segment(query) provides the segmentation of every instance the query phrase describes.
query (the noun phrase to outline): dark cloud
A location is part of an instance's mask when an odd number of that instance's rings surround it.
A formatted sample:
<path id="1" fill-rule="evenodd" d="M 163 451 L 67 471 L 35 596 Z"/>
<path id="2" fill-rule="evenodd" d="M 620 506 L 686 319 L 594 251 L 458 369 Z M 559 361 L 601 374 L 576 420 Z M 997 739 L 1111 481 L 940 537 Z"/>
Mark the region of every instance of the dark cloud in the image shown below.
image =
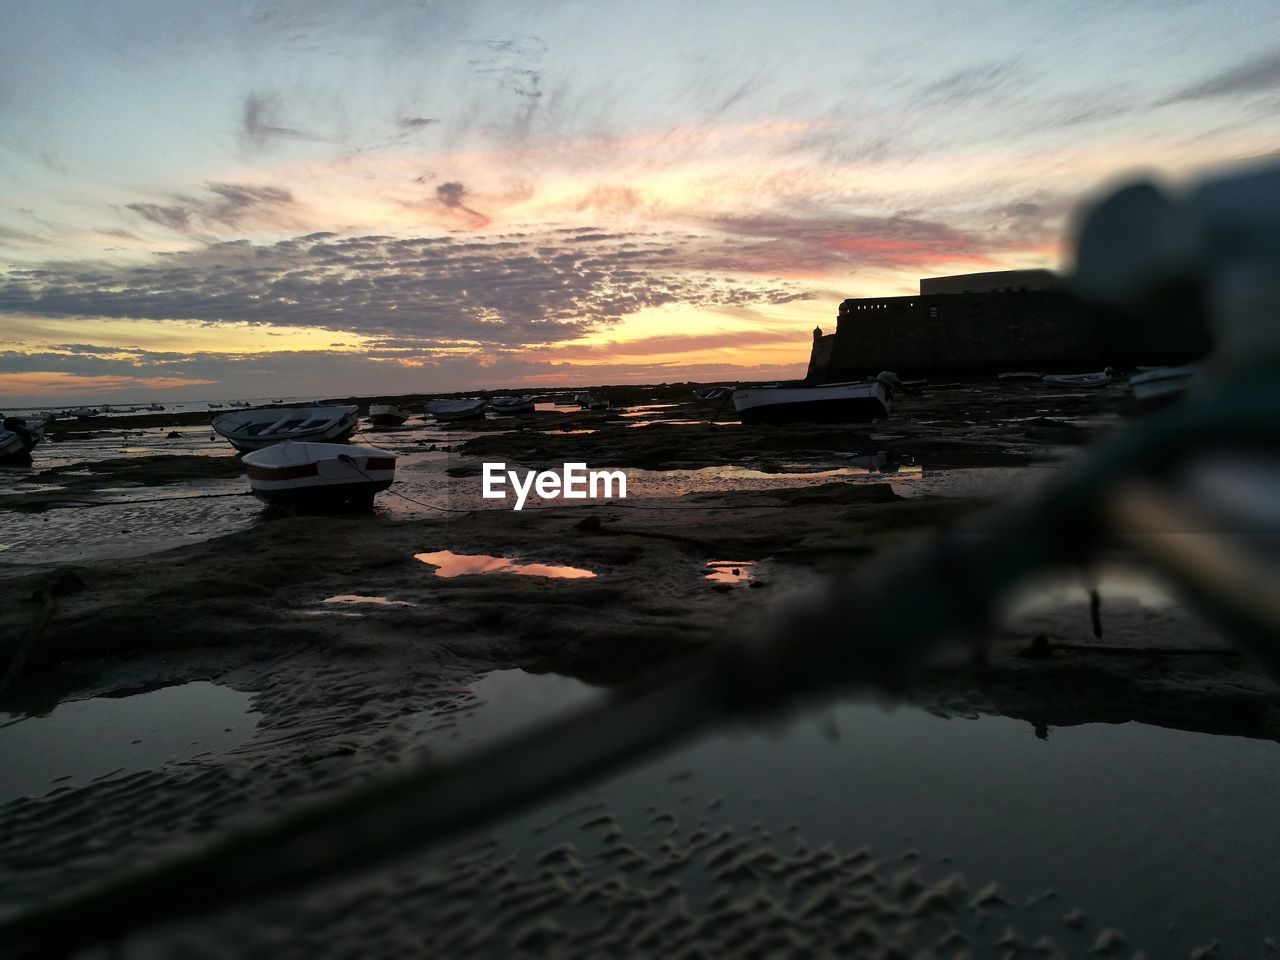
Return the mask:
<path id="1" fill-rule="evenodd" d="M 640 234 L 610 241 L 589 228 L 573 228 L 568 235 L 506 236 L 465 243 L 451 237 L 417 238 L 306 236 L 265 246 L 239 241 L 211 244 L 198 250 L 159 255 L 140 266 L 122 267 L 87 262 L 52 264 L 0 273 L 0 314 L 241 322 L 348 330 L 364 334 L 508 344 L 555 343 L 649 307 L 677 302 L 702 307 L 786 302 L 808 296 L 793 284 L 778 282 L 745 285 L 724 278 L 719 270 L 697 268 L 704 239 Z"/>
<path id="2" fill-rule="evenodd" d="M 270 94 L 252 92 L 247 94 L 243 102 L 240 131 L 242 142 L 247 146 L 260 150 L 268 148 L 277 140 L 323 141 L 323 138 L 286 125 L 280 117 L 280 107 L 279 98 Z"/>
<path id="3" fill-rule="evenodd" d="M 1256 57 L 1238 66 L 1203 79 L 1182 89 L 1163 102 L 1168 104 L 1214 98 L 1240 96 L 1280 89 L 1280 49 Z"/>
<path id="4" fill-rule="evenodd" d="M 489 217 L 467 206 L 463 202 L 467 195 L 466 187 L 460 182 L 453 181 L 442 183 L 436 187 L 436 196 L 438 201 L 448 209 L 465 213 L 472 218 L 470 225 L 474 228 L 479 229 L 489 225 L 491 221 Z"/>
<path id="5" fill-rule="evenodd" d="M 200 234 L 221 227 L 239 227 L 248 222 L 275 222 L 280 210 L 294 203 L 291 192 L 279 187 L 215 182 L 206 185 L 207 195 L 200 197 L 176 194 L 166 203 L 139 202 L 127 204 L 126 208 L 153 223 L 179 232 Z"/>

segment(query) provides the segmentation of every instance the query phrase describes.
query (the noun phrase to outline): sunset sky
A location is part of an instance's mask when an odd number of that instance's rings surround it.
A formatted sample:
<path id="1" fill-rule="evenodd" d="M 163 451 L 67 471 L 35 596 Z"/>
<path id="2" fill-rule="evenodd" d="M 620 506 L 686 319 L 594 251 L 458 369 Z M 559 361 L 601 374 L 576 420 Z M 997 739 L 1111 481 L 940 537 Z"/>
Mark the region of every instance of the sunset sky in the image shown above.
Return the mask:
<path id="1" fill-rule="evenodd" d="M 1156 170 L 1172 179 L 1280 150 L 1280 3 L 1260 2 L 792 2 L 276 2 L 18 0 L 0 6 L 0 407 L 173 399 L 426 392 L 498 387 L 802 376 L 813 326 L 831 328 L 841 298 L 914 292 L 919 276 L 1059 264 L 1062 229 L 1076 200 L 1123 175 Z"/>

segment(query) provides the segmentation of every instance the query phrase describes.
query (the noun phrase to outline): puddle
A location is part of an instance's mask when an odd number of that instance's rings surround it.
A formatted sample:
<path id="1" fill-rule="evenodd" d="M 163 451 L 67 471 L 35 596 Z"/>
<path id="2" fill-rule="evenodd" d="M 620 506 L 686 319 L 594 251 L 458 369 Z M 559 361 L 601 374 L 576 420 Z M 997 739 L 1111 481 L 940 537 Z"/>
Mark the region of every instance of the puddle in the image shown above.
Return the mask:
<path id="1" fill-rule="evenodd" d="M 1194 733 L 1135 723 L 1051 727 L 1043 740 L 1024 722 L 1002 717 L 942 718 L 909 705 L 893 709 L 853 700 L 802 714 L 788 721 L 713 732 L 569 797 L 497 826 L 487 857 L 536 872 L 538 851 L 569 843 L 587 870 L 574 881 L 585 889 L 614 870 L 609 844 L 628 844 L 657 864 L 688 843 L 691 835 L 731 828 L 745 851 L 867 847 L 889 877 L 917 866 L 935 878 L 959 871 L 967 877 L 970 895 L 994 879 L 1014 906 L 977 931 L 976 947 L 993 942 L 1008 919 L 1031 942 L 1045 932 L 1071 955 L 1085 956 L 1105 926 L 1124 931 L 1132 952 L 1144 948 L 1151 956 L 1182 956 L 1218 937 L 1222 956 L 1262 956 L 1265 939 L 1280 932 L 1274 905 L 1280 897 L 1280 839 L 1273 828 L 1275 795 L 1280 788 L 1280 743 Z M 428 743 L 452 751 L 510 732 L 599 694 L 597 690 L 570 678 L 511 670 L 490 674 L 471 686 L 476 699 L 450 718 L 424 717 Z M 696 917 L 713 895 L 730 895 L 728 885 L 696 857 L 667 873 Z M 744 896 L 771 880 L 757 873 L 734 885 L 731 896 Z M 565 923 L 577 907 L 567 903 L 547 906 L 545 921 Z M 1083 930 L 1072 930 L 1062 917 L 1077 908 L 1088 918 Z M 960 911 L 954 922 L 973 923 L 973 911 Z"/>
<path id="2" fill-rule="evenodd" d="M 577 413 L 581 412 L 581 408 L 575 403 L 571 404 L 558 404 L 547 402 L 535 403 L 535 412 L 542 412 L 567 413 Z"/>
<path id="3" fill-rule="evenodd" d="M 596 429 L 566 429 L 564 430 L 545 430 L 541 432 L 547 435 L 558 435 L 562 436 L 594 434 L 600 432 Z"/>
<path id="4" fill-rule="evenodd" d="M 755 562 L 750 561 L 713 560 L 706 563 L 708 572 L 704 574 L 704 579 L 712 583 L 743 584 L 752 580 Z"/>
<path id="5" fill-rule="evenodd" d="M 323 603 L 343 605 L 350 604 L 366 604 L 386 606 L 413 606 L 411 602 L 390 599 L 385 597 L 350 594 L 336 595 L 324 598 Z"/>
<path id="6" fill-rule="evenodd" d="M 151 690 L 63 702 L 45 715 L 0 712 L 0 804 L 24 796 L 41 796 L 63 787 L 80 786 L 208 754 L 228 751 L 253 735 L 259 715 L 250 708 L 251 695 L 203 680 Z"/>
<path id="7" fill-rule="evenodd" d="M 447 578 L 476 574 L 499 573 L 549 578 L 579 579 L 596 577 L 596 573 L 584 569 L 567 566 L 520 562 L 519 558 L 504 558 L 485 555 L 462 555 L 447 551 L 416 554 L 415 559 L 437 568 L 434 575 Z"/>

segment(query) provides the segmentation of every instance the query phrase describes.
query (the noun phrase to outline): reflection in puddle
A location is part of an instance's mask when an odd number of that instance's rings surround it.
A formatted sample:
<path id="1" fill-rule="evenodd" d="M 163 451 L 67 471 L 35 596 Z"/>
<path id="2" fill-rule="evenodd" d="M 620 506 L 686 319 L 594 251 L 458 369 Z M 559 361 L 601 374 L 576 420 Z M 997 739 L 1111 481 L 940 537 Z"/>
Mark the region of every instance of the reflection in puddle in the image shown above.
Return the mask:
<path id="1" fill-rule="evenodd" d="M 206 681 L 196 681 L 124 696 L 102 696 L 59 704 L 50 714 L 37 716 L 0 712 L 0 803 L 24 796 L 40 796 L 62 787 L 107 779 L 206 754 L 225 752 L 247 739 L 257 726 L 258 714 L 250 709 L 250 695 Z"/>
<path id="2" fill-rule="evenodd" d="M 389 606 L 413 606 L 407 601 L 394 600 L 384 597 L 349 594 L 347 595 L 336 595 L 325 598 L 323 602 L 329 604 L 369 604 Z"/>
<path id="3" fill-rule="evenodd" d="M 541 432 L 547 435 L 558 435 L 562 436 L 594 434 L 600 432 L 596 429 L 566 429 L 564 430 L 545 430 Z"/>
<path id="4" fill-rule="evenodd" d="M 713 560 L 706 563 L 708 571 L 703 577 L 708 581 L 714 583 L 741 584 L 750 581 L 753 575 L 754 561 Z"/>
<path id="5" fill-rule="evenodd" d="M 1045 577 L 1027 583 L 1009 601 L 1006 608 L 1008 618 L 1018 618 L 1059 609 L 1065 606 L 1087 607 L 1089 600 L 1089 583 L 1095 584 L 1104 607 L 1114 601 L 1131 602 L 1151 611 L 1178 606 L 1179 602 L 1166 583 L 1149 571 L 1142 568 L 1117 564 L 1106 564 L 1091 570 L 1087 580 L 1082 576 Z"/>
<path id="6" fill-rule="evenodd" d="M 518 558 L 504 558 L 485 555 L 462 555 L 447 551 L 416 554 L 415 559 L 437 568 L 435 574 L 441 577 L 454 577 L 473 574 L 502 573 L 549 578 L 579 579 L 596 577 L 595 572 L 575 567 L 534 563 L 521 563 Z"/>
<path id="7" fill-rule="evenodd" d="M 615 870 L 609 844 L 633 845 L 650 863 L 661 864 L 696 836 L 731 827 L 744 863 L 759 849 L 792 852 L 792 831 L 811 848 L 854 850 L 865 845 L 885 860 L 887 873 L 940 859 L 975 882 L 969 893 L 997 878 L 1009 899 L 1028 903 L 1018 922 L 1033 936 L 1046 930 L 1073 955 L 1085 956 L 1102 925 L 1122 929 L 1133 944 L 1161 944 L 1160 956 L 1182 956 L 1217 936 L 1224 956 L 1262 956 L 1264 938 L 1276 935 L 1273 905 L 1280 896 L 1280 864 L 1273 836 L 1262 826 L 1274 820 L 1274 795 L 1280 788 L 1280 747 L 1271 741 L 1207 735 L 1131 722 L 1054 727 L 1040 740 L 1027 722 L 996 716 L 949 720 L 908 705 L 893 710 L 855 700 L 809 711 L 767 727 L 713 731 L 553 804 L 495 827 L 492 861 L 504 864 L 541 849 L 569 843 L 588 869 L 583 887 Z M 571 678 L 507 669 L 484 677 L 450 711 L 425 714 L 420 722 L 431 748 L 450 752 L 522 728 L 599 693 Z M 767 878 L 757 871 L 734 888 L 690 862 L 675 875 L 694 912 L 713 893 L 744 895 Z M 1074 934 L 1061 918 L 1074 908 L 1089 916 L 1088 929 Z M 546 917 L 563 923 L 570 910 L 552 906 Z M 1232 884 L 1205 883 L 1209 874 L 1233 877 Z"/>

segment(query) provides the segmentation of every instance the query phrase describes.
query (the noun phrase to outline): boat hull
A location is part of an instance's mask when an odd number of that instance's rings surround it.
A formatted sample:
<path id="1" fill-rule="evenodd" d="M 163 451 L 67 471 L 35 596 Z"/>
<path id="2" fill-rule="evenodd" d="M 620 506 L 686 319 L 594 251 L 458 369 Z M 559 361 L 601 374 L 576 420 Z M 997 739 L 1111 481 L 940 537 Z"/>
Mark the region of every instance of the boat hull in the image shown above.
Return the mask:
<path id="1" fill-rule="evenodd" d="M 445 402 L 429 402 L 425 407 L 426 412 L 432 415 L 438 422 L 454 422 L 483 419 L 485 415 L 485 406 L 483 401 L 475 401 L 465 404 Z"/>
<path id="2" fill-rule="evenodd" d="M 369 419 L 372 424 L 383 426 L 401 426 L 409 419 L 409 412 L 395 405 L 387 405 L 375 404 L 370 407 Z"/>
<path id="3" fill-rule="evenodd" d="M 351 406 L 332 416 L 324 417 L 318 412 L 325 408 L 269 408 L 270 417 L 249 416 L 259 411 L 247 411 L 225 414 L 214 419 L 211 427 L 241 452 L 253 452 L 285 442 L 321 443 L 344 443 L 352 437 L 358 425 L 358 407 Z M 316 421 L 314 426 L 310 426 L 310 421 Z M 288 427 L 290 422 L 298 426 Z"/>
<path id="4" fill-rule="evenodd" d="M 501 403 L 496 400 L 490 402 L 490 406 L 494 413 L 500 415 L 517 415 L 535 412 L 535 404 L 532 399 L 528 399 L 512 403 Z"/>
<path id="5" fill-rule="evenodd" d="M 0 463 L 25 463 L 30 461 L 30 454 L 43 438 L 43 421 L 27 421 L 20 418 L 10 418 L 0 429 Z"/>
<path id="6" fill-rule="evenodd" d="M 244 462 L 252 493 L 261 500 L 274 506 L 320 511 L 350 509 L 366 509 L 372 506 L 376 494 L 388 488 L 394 480 L 396 457 L 387 451 L 362 447 L 346 447 L 334 444 L 288 443 L 247 455 Z"/>
<path id="7" fill-rule="evenodd" d="M 808 388 L 749 388 L 735 391 L 732 396 L 735 407 L 743 423 L 788 423 L 792 422 L 859 423 L 888 418 L 891 410 L 889 394 L 881 383 L 832 385 Z"/>

